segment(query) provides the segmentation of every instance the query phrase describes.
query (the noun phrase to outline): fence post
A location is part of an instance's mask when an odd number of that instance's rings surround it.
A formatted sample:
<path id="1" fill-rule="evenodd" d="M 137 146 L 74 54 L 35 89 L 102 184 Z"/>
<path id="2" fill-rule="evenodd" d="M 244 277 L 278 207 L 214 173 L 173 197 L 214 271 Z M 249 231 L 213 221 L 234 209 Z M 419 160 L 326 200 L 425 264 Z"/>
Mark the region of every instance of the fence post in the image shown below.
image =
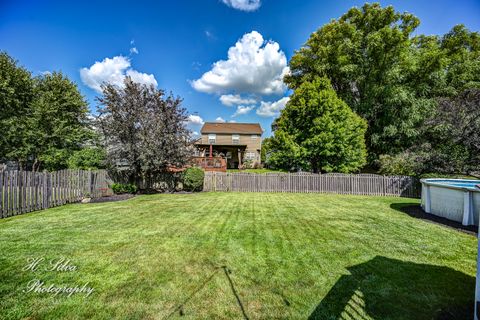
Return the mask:
<path id="1" fill-rule="evenodd" d="M 92 197 L 93 192 L 93 188 L 92 183 L 93 183 L 93 179 L 92 175 L 93 175 L 92 171 L 88 171 L 89 175 L 88 173 L 88 185 L 89 185 L 88 189 L 89 197 Z"/>
<path id="2" fill-rule="evenodd" d="M 3 197 L 4 192 L 3 189 L 3 178 L 4 174 L 3 171 L 4 170 L 0 171 L 0 218 L 3 218 L 3 210 L 4 206 Z"/>
<path id="3" fill-rule="evenodd" d="M 213 175 L 214 184 L 213 188 L 214 190 L 212 191 L 217 191 L 217 186 L 216 188 L 217 183 L 217 179 L 216 172 L 213 172 L 213 173 L 212 177 Z"/>

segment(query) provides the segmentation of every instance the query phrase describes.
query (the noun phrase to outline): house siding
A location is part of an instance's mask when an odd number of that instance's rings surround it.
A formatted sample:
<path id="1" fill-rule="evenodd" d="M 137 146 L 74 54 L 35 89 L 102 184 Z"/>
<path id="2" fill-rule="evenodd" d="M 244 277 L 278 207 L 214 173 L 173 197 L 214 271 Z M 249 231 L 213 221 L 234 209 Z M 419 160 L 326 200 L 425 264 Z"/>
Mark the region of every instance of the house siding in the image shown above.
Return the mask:
<path id="1" fill-rule="evenodd" d="M 260 163 L 260 153 L 262 141 L 261 135 L 257 134 L 256 133 L 257 139 L 252 139 L 252 134 L 238 134 L 240 139 L 238 145 L 246 146 L 245 155 L 248 153 L 255 153 L 255 159 L 252 161 Z M 223 134 L 216 133 L 216 142 L 212 144 L 213 146 L 230 145 L 234 145 L 232 138 L 231 136 L 236 134 Z M 201 144 L 209 144 L 209 138 L 208 140 L 209 133 L 202 133 L 201 140 Z"/>

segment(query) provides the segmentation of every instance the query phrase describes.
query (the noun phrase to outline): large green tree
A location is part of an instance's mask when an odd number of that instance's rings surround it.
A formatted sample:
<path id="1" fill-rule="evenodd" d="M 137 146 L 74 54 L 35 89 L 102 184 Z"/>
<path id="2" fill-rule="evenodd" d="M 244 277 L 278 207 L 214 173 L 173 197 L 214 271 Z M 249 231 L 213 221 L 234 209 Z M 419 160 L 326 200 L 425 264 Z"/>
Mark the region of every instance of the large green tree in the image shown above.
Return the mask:
<path id="1" fill-rule="evenodd" d="M 87 103 L 75 84 L 61 73 L 56 72 L 35 77 L 23 67 L 19 66 L 17 62 L 5 53 L 0 53 L 0 161 L 9 160 L 17 161 L 21 167 L 36 170 L 56 170 L 68 167 L 68 158 L 76 151 L 81 149 L 85 146 L 91 144 L 95 135 L 87 118 L 88 114 Z"/>
<path id="2" fill-rule="evenodd" d="M 286 76 L 285 81 L 291 89 L 296 89 L 305 82 L 319 76 L 325 76 L 330 79 L 333 87 L 339 96 L 343 100 L 356 112 L 368 121 L 367 146 L 373 160 L 380 154 L 398 152 L 413 144 L 420 134 L 421 123 L 434 107 L 434 103 L 431 99 L 432 86 L 417 87 L 417 82 L 422 78 L 428 78 L 440 67 L 435 61 L 425 64 L 420 64 L 416 44 L 412 39 L 412 34 L 419 24 L 419 19 L 408 13 L 397 13 L 392 6 L 382 8 L 379 4 L 366 4 L 361 8 L 353 8 L 341 17 L 325 25 L 312 34 L 303 47 L 295 53 L 290 62 L 291 75 Z"/>
<path id="3" fill-rule="evenodd" d="M 125 77 L 123 88 L 108 83 L 103 86 L 103 96 L 99 97 L 99 124 L 104 136 L 107 152 L 107 161 L 112 171 L 122 176 L 131 183 L 138 183 L 145 179 L 153 179 L 157 174 L 165 172 L 172 166 L 180 167 L 185 164 L 190 153 L 189 146 L 190 131 L 186 128 L 186 124 L 188 116 L 180 98 L 165 94 L 164 90 L 159 90 L 154 87 L 134 82 L 130 77 Z"/>
<path id="4" fill-rule="evenodd" d="M 444 97 L 457 97 L 462 95 L 466 89 L 480 88 L 480 33 L 476 32 L 471 32 L 462 25 L 457 25 L 449 32 L 440 38 L 440 47 L 444 57 L 446 67 L 442 69 L 442 73 L 445 77 L 445 90 L 438 95 Z"/>
<path id="5" fill-rule="evenodd" d="M 464 91 L 455 97 L 439 99 L 439 104 L 436 112 L 425 122 L 425 137 L 414 146 L 403 152 L 392 156 L 384 156 L 380 157 L 381 171 L 386 174 L 403 174 L 420 175 L 426 173 L 480 175 L 480 89 L 474 88 Z"/>
<path id="6" fill-rule="evenodd" d="M 358 170 L 366 163 L 365 133 L 367 126 L 366 121 L 352 111 L 347 104 L 338 97 L 327 78 L 318 78 L 303 82 L 294 92 L 286 106 L 282 111 L 280 116 L 275 122 L 274 136 L 268 142 L 269 156 L 268 161 L 271 166 L 288 170 L 297 169 L 310 170 L 314 172 L 350 172 Z"/>
<path id="7" fill-rule="evenodd" d="M 43 168 L 49 170 L 56 170 L 68 167 L 68 159 L 73 152 L 81 149 L 94 138 L 94 134 L 90 127 L 87 103 L 75 84 L 61 73 L 56 72 L 35 78 L 35 98 L 32 104 L 32 115 L 30 120 L 29 143 L 25 145 L 30 148 L 29 144 L 32 144 L 30 153 L 33 158 L 33 169 Z"/>
<path id="8" fill-rule="evenodd" d="M 23 147 L 28 129 L 27 122 L 31 115 L 31 104 L 34 98 L 34 85 L 32 77 L 29 71 L 18 65 L 18 63 L 5 52 L 0 52 L 0 155 L 0 161 L 5 160 L 26 160 L 28 153 Z"/>

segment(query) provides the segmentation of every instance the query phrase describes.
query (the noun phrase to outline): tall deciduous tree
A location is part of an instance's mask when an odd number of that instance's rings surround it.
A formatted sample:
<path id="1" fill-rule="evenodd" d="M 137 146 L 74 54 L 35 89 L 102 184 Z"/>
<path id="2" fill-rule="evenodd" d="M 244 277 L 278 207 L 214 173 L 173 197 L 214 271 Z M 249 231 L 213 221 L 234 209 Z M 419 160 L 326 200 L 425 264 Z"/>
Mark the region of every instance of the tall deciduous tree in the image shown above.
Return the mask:
<path id="1" fill-rule="evenodd" d="M 182 100 L 171 95 L 166 96 L 163 90 L 157 90 L 152 86 L 148 86 L 133 82 L 130 77 L 126 77 L 122 88 L 109 84 L 103 86 L 103 96 L 97 99 L 100 103 L 99 114 L 99 123 L 104 135 L 107 151 L 107 159 L 111 168 L 116 171 L 125 173 L 130 183 L 136 183 L 140 180 L 152 178 L 155 174 L 164 172 L 171 166 L 183 166 L 188 159 L 189 152 L 188 148 L 190 132 L 186 127 L 187 115 L 186 110 L 182 106 Z"/>
<path id="2" fill-rule="evenodd" d="M 22 148 L 25 142 L 25 136 L 28 129 L 27 121 L 31 116 L 31 103 L 34 98 L 34 86 L 32 77 L 29 71 L 18 65 L 16 61 L 4 52 L 0 52 L 0 155 L 0 161 L 5 160 L 13 160 L 26 161 L 28 154 L 24 148 Z"/>
<path id="3" fill-rule="evenodd" d="M 86 102 L 75 84 L 62 74 L 56 72 L 42 76 L 34 77 L 25 69 L 17 65 L 17 62 L 5 53 L 0 53 L 0 160 L 11 160 L 16 161 L 24 168 L 55 170 L 68 167 L 67 160 L 73 152 L 80 149 L 92 139 L 94 135 L 87 120 L 88 110 Z"/>
<path id="4" fill-rule="evenodd" d="M 425 147 L 419 146 L 414 149 L 422 151 L 428 149 L 428 157 L 424 162 L 426 171 L 433 172 L 458 173 L 469 174 L 473 173 L 480 174 L 480 88 L 476 88 L 466 90 L 452 98 L 441 98 L 435 114 L 430 117 L 426 123 L 426 128 Z"/>
<path id="5" fill-rule="evenodd" d="M 446 68 L 442 69 L 443 73 L 446 77 L 445 82 L 446 87 L 444 93 L 440 95 L 452 97 L 459 96 L 466 90 L 474 88 L 480 88 L 480 33 L 476 32 L 471 32 L 463 25 L 456 25 L 451 31 L 444 35 L 441 39 L 440 45 L 446 61 Z"/>
<path id="6" fill-rule="evenodd" d="M 352 111 L 345 102 L 340 99 L 333 89 L 328 79 L 324 78 L 316 78 L 311 81 L 303 82 L 294 92 L 286 107 L 282 111 L 280 117 L 276 120 L 274 135 L 268 143 L 268 147 L 271 152 L 268 162 L 274 167 L 290 170 L 297 169 L 311 170 L 315 172 L 351 172 L 360 169 L 366 162 L 365 134 L 367 126 L 366 121 Z"/>
<path id="7" fill-rule="evenodd" d="M 29 120 L 28 142 L 24 146 L 30 149 L 29 153 L 33 161 L 33 169 L 43 168 L 49 170 L 56 170 L 68 167 L 68 160 L 72 153 L 82 148 L 95 137 L 90 127 L 87 104 L 84 98 L 80 93 L 76 85 L 60 72 L 54 72 L 35 78 L 35 98 L 32 104 L 32 114 Z"/>
<path id="8" fill-rule="evenodd" d="M 429 92 L 419 93 L 413 81 L 420 69 L 429 76 L 430 72 L 424 68 L 438 68 L 434 65 L 418 65 L 411 37 L 412 33 L 419 24 L 419 20 L 410 13 L 397 13 L 392 6 L 383 8 L 378 4 L 366 4 L 361 8 L 353 8 L 337 20 L 333 20 L 313 33 L 302 48 L 295 53 L 290 62 L 291 74 L 284 79 L 290 88 L 294 89 L 318 76 L 327 76 L 331 81 L 333 87 L 339 96 L 343 100 L 356 112 L 368 121 L 367 144 L 369 151 L 374 158 L 380 154 L 397 152 L 413 144 L 419 133 L 419 125 L 435 105 L 429 98 Z"/>

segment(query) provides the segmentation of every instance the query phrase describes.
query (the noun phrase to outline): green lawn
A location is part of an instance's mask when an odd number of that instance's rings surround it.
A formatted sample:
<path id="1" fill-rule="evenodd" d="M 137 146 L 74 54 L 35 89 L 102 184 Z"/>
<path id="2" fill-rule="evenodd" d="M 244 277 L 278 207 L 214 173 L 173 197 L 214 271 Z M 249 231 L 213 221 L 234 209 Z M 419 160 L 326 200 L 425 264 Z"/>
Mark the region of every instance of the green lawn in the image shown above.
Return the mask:
<path id="1" fill-rule="evenodd" d="M 402 206 L 419 200 L 401 198 L 307 194 L 233 193 L 185 194 L 145 195 L 121 202 L 97 204 L 74 204 L 0 220 L 0 318 L 7 319 L 330 319 L 452 319 L 465 317 L 473 305 L 476 262 L 476 238 L 442 226 L 415 219 L 398 210 Z M 46 286 L 81 286 L 86 283 L 95 290 L 90 296 L 23 292 L 34 278 L 43 281 Z M 47 260 L 64 258 L 78 269 L 68 272 L 46 271 L 43 263 L 36 272 L 21 269 L 31 257 L 41 257 Z"/>

